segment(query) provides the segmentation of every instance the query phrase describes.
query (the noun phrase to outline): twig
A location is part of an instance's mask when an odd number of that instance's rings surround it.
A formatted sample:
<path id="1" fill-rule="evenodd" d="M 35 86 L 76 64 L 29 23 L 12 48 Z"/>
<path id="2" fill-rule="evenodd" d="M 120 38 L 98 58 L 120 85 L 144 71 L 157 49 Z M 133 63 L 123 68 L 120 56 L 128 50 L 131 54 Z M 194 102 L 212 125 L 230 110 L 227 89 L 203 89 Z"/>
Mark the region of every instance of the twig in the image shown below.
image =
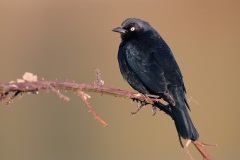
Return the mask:
<path id="1" fill-rule="evenodd" d="M 46 85 L 48 85 L 46 89 L 48 89 L 48 87 L 52 89 L 52 91 L 56 93 L 59 97 L 60 98 L 66 101 L 69 101 L 70 99 L 70 98 L 66 96 L 61 93 L 60 94 L 60 90 L 56 90 L 54 87 L 49 84 Z"/>
<path id="2" fill-rule="evenodd" d="M 190 160 L 194 160 L 194 159 L 187 147 L 184 147 L 184 148 L 186 152 L 189 157 Z"/>
<path id="3" fill-rule="evenodd" d="M 77 92 L 79 97 L 83 100 L 84 104 L 88 107 L 90 113 L 92 113 L 95 118 L 96 119 L 104 125 L 105 127 L 109 125 L 104 121 L 103 122 L 102 118 L 100 118 L 97 114 L 92 108 L 89 103 L 88 104 L 87 98 L 89 98 L 91 97 L 82 91 L 80 90 L 78 91 Z"/>
<path id="4" fill-rule="evenodd" d="M 197 149 L 201 154 L 203 156 L 203 160 L 213 160 L 212 154 L 211 156 L 205 149 L 204 146 L 205 146 L 205 143 L 202 142 L 198 140 L 194 141 L 192 141 L 192 142 Z M 209 144 L 211 145 L 206 145 L 207 146 L 218 146 L 215 144 Z"/>

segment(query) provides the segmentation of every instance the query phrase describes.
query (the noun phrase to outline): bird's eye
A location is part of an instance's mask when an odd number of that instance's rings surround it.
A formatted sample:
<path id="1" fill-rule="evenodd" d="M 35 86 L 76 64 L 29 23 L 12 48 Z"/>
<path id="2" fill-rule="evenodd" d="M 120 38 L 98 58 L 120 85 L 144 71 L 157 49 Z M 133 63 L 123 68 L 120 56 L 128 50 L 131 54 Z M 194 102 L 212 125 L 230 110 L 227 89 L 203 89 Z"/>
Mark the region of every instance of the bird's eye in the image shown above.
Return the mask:
<path id="1" fill-rule="evenodd" d="M 135 30 L 135 27 L 131 27 L 130 30 L 133 31 Z"/>

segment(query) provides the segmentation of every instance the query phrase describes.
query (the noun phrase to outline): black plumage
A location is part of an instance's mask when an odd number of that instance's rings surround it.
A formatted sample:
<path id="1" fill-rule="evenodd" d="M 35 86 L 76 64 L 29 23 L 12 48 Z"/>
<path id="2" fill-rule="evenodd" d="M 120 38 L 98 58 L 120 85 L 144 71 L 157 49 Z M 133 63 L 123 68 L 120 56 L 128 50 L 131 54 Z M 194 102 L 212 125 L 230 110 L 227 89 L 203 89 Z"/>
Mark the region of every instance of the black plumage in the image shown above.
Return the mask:
<path id="1" fill-rule="evenodd" d="M 186 90 L 183 81 L 183 77 L 179 68 L 169 47 L 155 29 L 148 23 L 142 20 L 134 18 L 129 18 L 124 21 L 120 27 L 113 29 L 114 32 L 119 32 L 121 36 L 122 41 L 119 47 L 118 56 L 118 60 L 121 73 L 124 78 L 133 88 L 141 93 L 146 94 L 156 95 L 168 102 L 168 105 L 165 106 L 161 104 L 154 104 L 171 116 L 175 123 L 178 135 L 185 139 L 189 139 L 194 141 L 198 139 L 199 135 L 193 124 L 191 120 L 187 109 L 188 105 L 186 100 L 185 95 Z"/>

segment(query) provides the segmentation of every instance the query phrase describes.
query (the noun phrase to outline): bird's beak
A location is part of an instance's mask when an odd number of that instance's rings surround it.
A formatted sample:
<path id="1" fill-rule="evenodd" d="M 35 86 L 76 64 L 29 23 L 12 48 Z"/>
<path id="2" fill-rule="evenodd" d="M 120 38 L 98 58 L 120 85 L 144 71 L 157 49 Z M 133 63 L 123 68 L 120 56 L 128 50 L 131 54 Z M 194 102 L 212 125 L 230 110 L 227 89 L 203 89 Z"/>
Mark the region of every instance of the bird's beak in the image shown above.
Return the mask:
<path id="1" fill-rule="evenodd" d="M 126 33 L 126 30 L 121 27 L 116 27 L 118 28 L 115 28 L 111 31 L 121 33 Z"/>

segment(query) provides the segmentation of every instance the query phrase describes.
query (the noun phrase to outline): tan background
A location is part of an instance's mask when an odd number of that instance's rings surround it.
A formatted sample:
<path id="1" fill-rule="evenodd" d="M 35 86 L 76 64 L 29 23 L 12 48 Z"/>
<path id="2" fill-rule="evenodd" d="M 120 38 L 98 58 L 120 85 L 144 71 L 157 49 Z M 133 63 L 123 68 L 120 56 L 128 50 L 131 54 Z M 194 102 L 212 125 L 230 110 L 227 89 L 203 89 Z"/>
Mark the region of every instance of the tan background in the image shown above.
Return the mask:
<path id="1" fill-rule="evenodd" d="M 120 41 L 119 35 L 110 31 L 113 27 L 119 26 L 124 19 L 131 17 L 141 18 L 149 22 L 158 31 L 170 46 L 182 70 L 188 93 L 186 97 L 195 99 L 200 105 L 191 102 L 191 116 L 198 130 L 202 141 L 219 144 L 218 148 L 206 148 L 219 160 L 235 160 L 240 159 L 240 131 L 239 127 L 240 117 L 239 95 L 240 89 L 239 61 L 240 41 L 240 1 L 236 0 L 209 1 L 205 0 L 201 1 L 145 1 L 94 1 L 68 0 L 63 1 L 55 0 L 0 0 L 0 54 L 1 62 L 0 69 L 1 77 L 0 82 L 4 83 L 21 77 L 26 70 L 48 80 L 64 80 L 68 79 L 92 84 L 95 79 L 94 70 L 99 67 L 106 85 L 125 89 L 132 90 L 122 78 L 120 74 L 117 62 L 117 52 Z M 77 96 L 67 92 L 72 101 L 65 102 L 52 92 L 48 93 L 42 92 L 38 95 L 25 95 L 20 100 L 16 100 L 10 107 L 0 103 L 0 160 L 7 160 L 108 160 L 124 160 L 131 159 L 143 160 L 170 159 L 168 160 L 188 159 L 186 153 L 179 145 L 175 128 L 172 120 L 161 112 L 152 118 L 150 106 L 146 108 L 133 118 L 129 113 L 137 107 L 129 101 L 107 96 L 100 97 L 99 94 L 91 94 L 92 98 L 90 103 L 94 109 L 103 119 L 109 123 L 109 127 L 104 127 L 94 119 Z M 191 145 L 190 149 L 195 159 L 202 159 Z"/>

